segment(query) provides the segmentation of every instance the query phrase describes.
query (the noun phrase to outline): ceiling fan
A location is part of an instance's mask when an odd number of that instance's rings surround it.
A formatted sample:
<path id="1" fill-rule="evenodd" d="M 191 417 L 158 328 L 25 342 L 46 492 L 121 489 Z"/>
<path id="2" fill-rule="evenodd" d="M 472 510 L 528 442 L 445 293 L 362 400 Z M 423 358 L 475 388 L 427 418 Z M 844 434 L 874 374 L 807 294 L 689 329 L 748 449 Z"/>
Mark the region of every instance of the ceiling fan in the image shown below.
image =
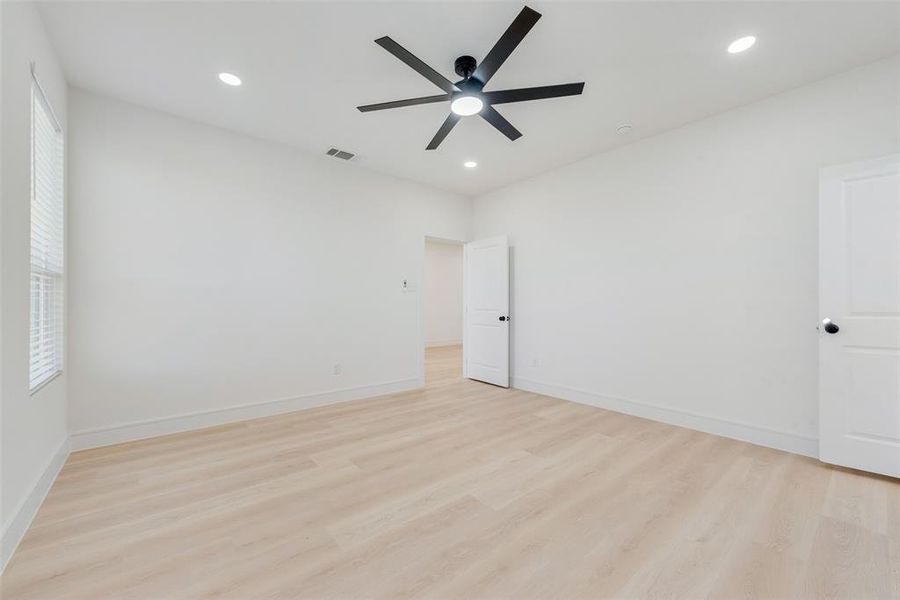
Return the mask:
<path id="1" fill-rule="evenodd" d="M 585 82 L 495 91 L 483 91 L 485 86 L 539 19 L 541 14 L 525 6 L 519 14 L 480 63 L 470 56 L 460 56 L 454 61 L 455 73 L 464 79 L 453 83 L 387 36 L 375 40 L 376 43 L 443 90 L 443 94 L 359 106 L 358 110 L 364 112 L 449 101 L 451 112 L 425 149 L 435 150 L 462 117 L 478 114 L 511 140 L 517 139 L 523 135 L 493 107 L 499 104 L 577 95 L 582 93 Z"/>

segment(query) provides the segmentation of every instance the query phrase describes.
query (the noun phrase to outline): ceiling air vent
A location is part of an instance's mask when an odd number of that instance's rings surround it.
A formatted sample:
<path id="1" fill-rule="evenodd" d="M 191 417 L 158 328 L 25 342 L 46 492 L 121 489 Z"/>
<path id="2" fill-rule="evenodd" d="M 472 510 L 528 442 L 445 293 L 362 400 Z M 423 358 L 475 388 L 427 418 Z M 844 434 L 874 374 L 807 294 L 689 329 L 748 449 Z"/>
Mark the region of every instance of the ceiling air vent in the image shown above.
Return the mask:
<path id="1" fill-rule="evenodd" d="M 353 158 L 355 154 L 342 150 L 331 147 L 326 153 L 327 155 L 344 160 L 349 160 Z"/>

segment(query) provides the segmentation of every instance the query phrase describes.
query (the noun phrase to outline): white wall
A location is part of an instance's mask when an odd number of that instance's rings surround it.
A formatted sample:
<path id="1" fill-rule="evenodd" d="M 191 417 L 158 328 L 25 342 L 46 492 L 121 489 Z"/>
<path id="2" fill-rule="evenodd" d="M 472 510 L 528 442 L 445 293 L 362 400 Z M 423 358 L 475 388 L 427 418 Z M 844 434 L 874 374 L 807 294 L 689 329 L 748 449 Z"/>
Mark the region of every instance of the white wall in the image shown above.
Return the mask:
<path id="1" fill-rule="evenodd" d="M 70 93 L 70 421 L 74 444 L 80 447 L 308 406 L 315 403 L 416 387 L 421 381 L 418 279 L 423 270 L 423 236 L 467 239 L 471 210 L 470 200 L 372 172 L 325 156 L 315 158 L 294 150 L 75 90 Z M 410 279 L 414 291 L 402 293 L 402 279 Z M 244 405 L 281 400 L 264 408 Z M 334 375 L 334 363 L 341 363 L 341 374 Z"/>
<path id="2" fill-rule="evenodd" d="M 62 125 L 66 128 L 66 84 L 35 7 L 29 3 L 2 3 L 2 91 L 0 103 L 2 158 L 0 228 L 2 267 L 0 308 L 2 367 L 0 375 L 0 423 L 0 455 L 0 499 L 3 529 L 0 559 L 1 569 L 27 527 L 57 469 L 67 456 L 66 405 L 66 375 L 57 378 L 33 395 L 29 394 L 30 198 L 31 114 L 31 85 L 30 62 L 34 61 L 38 76 Z"/>
<path id="3" fill-rule="evenodd" d="M 426 242 L 425 247 L 425 277 L 424 288 L 426 343 L 428 347 L 462 344 L 463 303 L 462 298 L 463 272 L 462 245 L 436 242 Z"/>
<path id="4" fill-rule="evenodd" d="M 817 188 L 819 167 L 895 153 L 900 149 L 900 60 L 892 58 L 734 110 L 528 180 L 476 199 L 473 235 L 477 238 L 509 233 L 512 245 L 513 379 L 516 386 L 812 454 L 817 434 Z"/>

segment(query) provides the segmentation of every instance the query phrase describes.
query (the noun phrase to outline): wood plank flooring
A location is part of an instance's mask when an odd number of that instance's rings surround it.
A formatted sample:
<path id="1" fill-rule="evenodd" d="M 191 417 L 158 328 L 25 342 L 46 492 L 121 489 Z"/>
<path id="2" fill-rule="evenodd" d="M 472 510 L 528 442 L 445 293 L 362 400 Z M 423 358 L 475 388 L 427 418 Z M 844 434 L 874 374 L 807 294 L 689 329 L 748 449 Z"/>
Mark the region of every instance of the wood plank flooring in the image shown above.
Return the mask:
<path id="1" fill-rule="evenodd" d="M 900 482 L 826 466 L 810 459 L 530 393 L 460 380 L 459 347 L 428 350 L 426 389 L 72 454 L 1 581 L 3 599 L 381 598 L 900 598 Z"/>

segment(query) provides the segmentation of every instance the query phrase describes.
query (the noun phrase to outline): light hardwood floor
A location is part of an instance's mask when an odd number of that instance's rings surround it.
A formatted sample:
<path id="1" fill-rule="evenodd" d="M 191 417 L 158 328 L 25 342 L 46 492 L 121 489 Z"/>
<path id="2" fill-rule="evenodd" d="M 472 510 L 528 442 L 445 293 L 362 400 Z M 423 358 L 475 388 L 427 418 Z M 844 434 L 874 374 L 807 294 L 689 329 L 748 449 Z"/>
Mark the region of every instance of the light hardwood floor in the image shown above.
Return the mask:
<path id="1" fill-rule="evenodd" d="M 503 389 L 460 379 L 458 347 L 429 350 L 427 389 L 72 454 L 2 580 L 3 599 L 62 598 L 388 598 L 411 597 L 448 598 L 884 598 L 900 598 L 900 482 L 832 468 L 806 458 L 521 391 Z"/>

